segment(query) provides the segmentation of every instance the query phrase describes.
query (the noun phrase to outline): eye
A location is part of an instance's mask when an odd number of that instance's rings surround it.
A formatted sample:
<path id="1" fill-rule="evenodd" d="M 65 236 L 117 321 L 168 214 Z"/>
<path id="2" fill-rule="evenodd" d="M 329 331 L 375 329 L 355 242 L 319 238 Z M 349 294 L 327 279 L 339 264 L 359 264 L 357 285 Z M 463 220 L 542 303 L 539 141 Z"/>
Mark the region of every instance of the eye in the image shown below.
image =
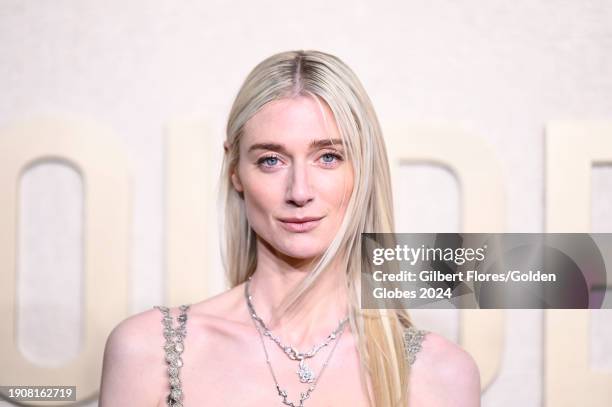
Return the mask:
<path id="1" fill-rule="evenodd" d="M 257 165 L 265 167 L 274 167 L 279 161 L 279 157 L 275 155 L 269 155 L 267 156 L 262 157 L 257 161 Z"/>
<path id="2" fill-rule="evenodd" d="M 324 162 L 331 162 L 337 157 L 330 153 L 327 153 L 322 156 Z"/>
<path id="3" fill-rule="evenodd" d="M 325 166 L 332 166 L 343 160 L 342 156 L 336 153 L 330 152 L 325 152 L 320 158 Z"/>

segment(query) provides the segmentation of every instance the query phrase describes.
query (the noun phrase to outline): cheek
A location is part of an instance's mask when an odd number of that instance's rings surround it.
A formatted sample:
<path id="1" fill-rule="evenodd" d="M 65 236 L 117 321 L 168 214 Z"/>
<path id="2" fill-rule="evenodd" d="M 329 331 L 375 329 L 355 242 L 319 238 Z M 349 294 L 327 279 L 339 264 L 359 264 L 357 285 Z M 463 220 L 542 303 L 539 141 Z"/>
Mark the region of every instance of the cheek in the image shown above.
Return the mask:
<path id="1" fill-rule="evenodd" d="M 256 224 L 264 217 L 272 211 L 277 193 L 276 188 L 278 187 L 274 183 L 264 182 L 252 174 L 241 179 L 244 190 L 245 207 L 247 216 L 251 224 Z"/>
<path id="2" fill-rule="evenodd" d="M 353 178 L 351 173 L 344 172 L 341 173 L 323 176 L 318 181 L 319 190 L 327 203 L 330 207 L 339 211 L 343 211 L 346 207 L 350 199 L 353 188 Z"/>
<path id="3" fill-rule="evenodd" d="M 354 186 L 354 179 L 352 171 L 346 178 L 344 192 L 343 202 L 343 206 L 347 206 L 352 194 Z"/>

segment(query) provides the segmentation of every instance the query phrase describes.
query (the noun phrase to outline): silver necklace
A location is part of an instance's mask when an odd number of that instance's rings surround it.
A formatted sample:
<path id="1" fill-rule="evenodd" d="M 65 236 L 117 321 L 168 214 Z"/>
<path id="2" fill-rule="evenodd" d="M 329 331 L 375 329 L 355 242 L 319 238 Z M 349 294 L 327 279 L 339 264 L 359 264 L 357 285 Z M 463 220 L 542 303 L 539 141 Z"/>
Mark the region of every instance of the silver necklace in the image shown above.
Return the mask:
<path id="1" fill-rule="evenodd" d="M 342 330 L 348 321 L 348 317 L 344 318 L 337 327 L 321 344 L 313 346 L 309 352 L 300 352 L 292 346 L 283 344 L 279 337 L 275 336 L 267 327 L 263 320 L 257 314 L 252 303 L 252 297 L 249 292 L 249 287 L 252 275 L 248 279 L 245 285 L 245 294 L 247 303 L 251 316 L 261 327 L 263 331 L 263 335 L 268 337 L 278 345 L 290 359 L 299 361 L 297 373 L 302 383 L 311 383 L 317 378 L 310 367 L 306 364 L 305 359 L 314 357 L 318 351 L 324 347 L 329 345 L 330 342 L 338 337 L 338 333 Z"/>
<path id="2" fill-rule="evenodd" d="M 250 276 L 245 285 L 245 294 L 250 313 L 255 327 L 259 335 L 266 358 L 266 362 L 268 366 L 275 383 L 276 388 L 279 396 L 283 397 L 282 404 L 292 407 L 302 407 L 305 400 L 309 398 L 311 393 L 315 390 L 316 386 L 337 346 L 344 330 L 340 329 L 335 335 L 333 339 L 337 339 L 324 363 L 318 376 L 314 379 L 314 375 L 309 383 L 314 382 L 311 386 L 309 386 L 306 392 L 300 392 L 300 400 L 297 406 L 292 402 L 287 401 L 288 396 L 286 390 L 281 389 L 271 365 L 268 353 L 265 346 L 263 335 L 261 331 L 265 326 L 254 310 L 251 301 L 252 297 L 248 294 L 248 287 L 250 280 Z M 259 327 L 257 319 L 259 319 L 263 326 Z M 341 322 L 341 328 L 343 328 L 346 321 Z M 299 363 L 302 364 L 303 360 L 302 358 Z M 297 374 L 300 374 L 299 369 Z"/>

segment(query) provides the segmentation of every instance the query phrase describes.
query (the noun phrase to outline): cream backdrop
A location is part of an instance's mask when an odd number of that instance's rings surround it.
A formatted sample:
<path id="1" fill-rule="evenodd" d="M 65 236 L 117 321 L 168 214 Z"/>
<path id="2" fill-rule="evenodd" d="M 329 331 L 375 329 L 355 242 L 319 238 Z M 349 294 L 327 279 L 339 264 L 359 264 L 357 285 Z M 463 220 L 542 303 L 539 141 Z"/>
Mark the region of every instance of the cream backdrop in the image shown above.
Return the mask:
<path id="1" fill-rule="evenodd" d="M 158 305 L 198 301 L 225 289 L 218 249 L 216 194 L 224 124 L 232 99 L 248 71 L 263 58 L 281 50 L 311 48 L 332 52 L 346 61 L 361 78 L 377 109 L 391 154 L 398 231 L 481 232 L 612 232 L 612 2 L 430 0 L 393 2 L 338 1 L 280 2 L 160 1 L 0 1 L 0 311 L 4 319 L 0 334 L 0 384 L 76 384 L 84 406 L 95 406 L 105 336 L 122 318 Z M 413 313 L 416 323 L 460 343 L 474 355 L 482 372 L 482 406 L 608 406 L 612 401 L 612 312 L 607 310 L 552 311 L 530 310 L 484 311 L 421 310 Z"/>

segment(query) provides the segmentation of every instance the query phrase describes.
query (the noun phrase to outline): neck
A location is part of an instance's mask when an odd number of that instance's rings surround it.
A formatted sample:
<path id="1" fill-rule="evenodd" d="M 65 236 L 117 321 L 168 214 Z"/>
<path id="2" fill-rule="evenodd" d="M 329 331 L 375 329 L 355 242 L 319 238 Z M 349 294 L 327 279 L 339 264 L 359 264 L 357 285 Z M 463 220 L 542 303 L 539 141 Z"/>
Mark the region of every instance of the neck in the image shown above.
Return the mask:
<path id="1" fill-rule="evenodd" d="M 267 327 L 285 343 L 300 348 L 309 347 L 324 340 L 338 325 L 340 321 L 346 317 L 348 311 L 346 294 L 344 289 L 345 271 L 333 264 L 320 275 L 316 283 L 306 295 L 304 299 L 300 300 L 294 310 L 281 315 L 278 308 L 285 296 L 307 277 L 312 266 L 312 259 L 297 259 L 284 257 L 272 252 L 267 247 L 258 247 L 258 255 L 257 266 L 249 285 L 249 291 L 252 298 L 252 304 L 258 316 L 263 320 Z M 263 246 L 259 241 L 257 246 Z"/>

